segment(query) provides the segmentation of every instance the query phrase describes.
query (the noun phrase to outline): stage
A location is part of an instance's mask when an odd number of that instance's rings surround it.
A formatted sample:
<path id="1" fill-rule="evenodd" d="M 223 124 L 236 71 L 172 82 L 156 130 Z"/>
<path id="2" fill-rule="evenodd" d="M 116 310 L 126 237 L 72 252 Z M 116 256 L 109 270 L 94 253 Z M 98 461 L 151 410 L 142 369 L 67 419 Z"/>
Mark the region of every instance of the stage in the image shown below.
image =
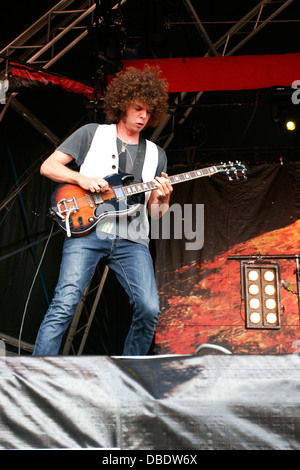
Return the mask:
<path id="1" fill-rule="evenodd" d="M 143 358 L 98 356 L 68 356 L 39 358 L 30 356 L 2 357 L 0 361 L 0 413 L 1 417 L 0 434 L 0 445 L 2 450 L 75 449 L 110 449 L 131 451 L 142 450 L 154 451 L 247 450 L 300 450 L 300 359 L 297 353 L 288 355 L 241 355 L 225 354 L 148 356 Z"/>

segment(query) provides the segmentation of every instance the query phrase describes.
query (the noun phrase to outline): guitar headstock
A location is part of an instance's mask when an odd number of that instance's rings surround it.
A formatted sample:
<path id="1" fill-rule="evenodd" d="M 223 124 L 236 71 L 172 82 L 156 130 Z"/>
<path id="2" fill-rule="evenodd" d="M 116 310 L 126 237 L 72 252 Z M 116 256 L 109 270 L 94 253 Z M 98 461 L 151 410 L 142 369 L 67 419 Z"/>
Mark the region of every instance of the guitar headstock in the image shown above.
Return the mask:
<path id="1" fill-rule="evenodd" d="M 223 163 L 217 167 L 219 172 L 229 177 L 229 180 L 233 180 L 232 176 L 233 176 L 237 179 L 242 176 L 245 179 L 247 179 L 246 175 L 250 173 L 248 167 L 242 162 L 240 162 L 236 161 L 235 163 L 231 162 L 225 163 Z"/>

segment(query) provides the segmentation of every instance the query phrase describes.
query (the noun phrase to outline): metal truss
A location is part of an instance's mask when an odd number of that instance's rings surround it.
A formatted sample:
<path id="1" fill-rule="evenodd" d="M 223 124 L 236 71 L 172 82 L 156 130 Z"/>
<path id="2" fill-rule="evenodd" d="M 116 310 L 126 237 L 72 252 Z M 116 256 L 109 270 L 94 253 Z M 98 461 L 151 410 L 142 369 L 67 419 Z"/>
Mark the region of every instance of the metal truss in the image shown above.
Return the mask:
<path id="1" fill-rule="evenodd" d="M 19 354 L 19 351 L 23 351 L 23 354 L 30 355 L 31 355 L 34 349 L 34 345 L 31 344 L 27 342 L 21 341 L 21 342 L 17 339 L 13 337 L 6 334 L 0 332 L 0 357 L 3 356 L 15 356 Z"/>
<path id="2" fill-rule="evenodd" d="M 98 279 L 97 280 L 95 288 L 90 284 L 86 289 L 78 305 L 76 310 L 65 340 L 63 350 L 63 354 L 67 356 L 70 352 L 76 355 L 82 355 L 86 342 L 97 308 L 109 270 L 109 269 L 106 265 L 101 273 L 97 268 L 94 278 Z M 82 320 L 83 312 L 85 313 L 86 317 L 85 323 L 82 326 L 79 321 Z M 92 305 L 90 309 L 87 306 L 87 299 L 92 301 Z M 76 347 L 75 345 L 74 338 L 78 339 Z"/>
<path id="3" fill-rule="evenodd" d="M 214 43 L 209 37 L 203 25 L 192 4 L 191 0 L 184 0 L 184 4 L 187 11 L 191 17 L 204 42 L 208 48 L 208 50 L 205 56 L 230 56 L 236 53 L 244 44 L 250 40 L 263 28 L 270 23 L 286 8 L 295 0 L 262 0 L 250 11 L 238 21 L 221 37 Z M 170 120 L 174 119 L 175 113 L 168 115 L 166 119 L 152 134 L 151 139 L 155 141 L 160 140 L 160 145 L 166 150 L 174 136 L 174 130 L 164 136 L 160 136 L 168 124 Z M 200 91 L 194 95 L 192 102 L 192 106 L 189 106 L 184 113 L 178 120 L 178 124 L 184 123 L 201 97 L 203 93 Z M 188 93 L 181 93 L 180 100 L 183 101 Z"/>
<path id="4" fill-rule="evenodd" d="M 214 45 L 217 51 L 220 51 L 221 55 L 231 56 L 263 28 L 270 23 L 286 8 L 295 0 L 262 0 L 248 13 L 222 36 Z M 233 43 L 231 49 L 228 48 L 231 43 Z M 221 47 L 223 48 L 221 52 Z"/>
<path id="5" fill-rule="evenodd" d="M 52 8 L 3 49 L 0 52 L 0 66 L 5 64 L 1 74 L 3 77 L 7 77 L 9 72 L 9 61 L 16 60 L 36 67 L 45 70 L 49 68 L 88 35 L 88 29 L 92 22 L 96 4 L 94 0 L 62 0 Z M 54 134 L 27 109 L 17 100 L 17 93 L 13 93 L 9 105 L 12 107 L 38 131 L 53 144 L 57 145 L 59 140 Z M 116 1 L 115 0 L 112 10 L 116 9 L 127 0 Z M 7 107 L 2 112 L 0 117 L 2 120 Z"/>
<path id="6" fill-rule="evenodd" d="M 0 64 L 7 58 L 14 58 L 32 65 L 38 66 L 47 69 L 76 45 L 88 34 L 88 27 L 93 19 L 93 14 L 97 4 L 92 0 L 62 0 L 52 8 L 1 51 Z M 115 1 L 112 10 L 116 9 L 127 0 Z"/>
<path id="7" fill-rule="evenodd" d="M 16 58 L 27 63 L 47 69 L 88 35 L 88 27 L 96 6 L 94 0 L 62 0 L 51 9 L 0 52 L 0 64 L 7 58 Z M 191 17 L 204 42 L 208 46 L 208 51 L 205 56 L 218 55 L 229 56 L 235 53 L 265 26 L 271 22 L 287 7 L 295 0 L 262 0 L 250 11 L 245 15 L 222 36 L 214 43 L 209 37 L 193 5 L 191 0 L 183 0 L 184 6 Z M 172 130 L 166 137 L 161 134 L 173 116 L 169 115 L 166 119 L 154 132 L 150 138 L 154 141 L 159 140 L 162 147 L 166 150 L 174 137 Z M 192 110 L 192 106 L 187 108 L 179 120 L 179 124 L 184 122 Z M 57 139 L 41 125 L 43 134 L 49 137 L 53 143 Z M 193 97 L 193 106 L 197 103 L 202 95 L 201 91 Z M 127 1 L 126 0 L 116 1 L 112 9 L 116 9 Z M 184 100 L 186 93 L 182 93 L 180 99 Z M 19 104 L 15 104 L 20 113 L 22 113 Z"/>

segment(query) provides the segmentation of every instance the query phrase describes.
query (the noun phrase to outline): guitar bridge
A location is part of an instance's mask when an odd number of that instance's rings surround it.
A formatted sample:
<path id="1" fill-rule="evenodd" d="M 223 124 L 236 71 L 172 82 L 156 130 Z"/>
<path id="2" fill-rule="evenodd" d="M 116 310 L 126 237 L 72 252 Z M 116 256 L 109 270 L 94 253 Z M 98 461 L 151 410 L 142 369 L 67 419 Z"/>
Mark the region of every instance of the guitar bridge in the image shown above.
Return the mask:
<path id="1" fill-rule="evenodd" d="M 57 216 L 58 216 L 64 221 L 66 226 L 67 236 L 69 237 L 71 236 L 70 223 L 69 219 L 72 213 L 79 211 L 79 208 L 75 197 L 71 198 L 73 199 L 67 199 L 65 198 L 60 200 L 57 204 L 57 210 L 55 211 Z M 73 203 L 73 205 L 69 206 L 69 205 Z"/>
<path id="2" fill-rule="evenodd" d="M 68 215 L 71 213 L 76 212 L 80 209 L 79 208 L 75 197 L 71 198 L 73 199 L 61 199 L 57 204 L 57 215 L 61 217 L 63 219 Z M 69 204 L 73 204 L 71 203 L 75 204 L 73 206 L 69 207 L 68 206 Z"/>

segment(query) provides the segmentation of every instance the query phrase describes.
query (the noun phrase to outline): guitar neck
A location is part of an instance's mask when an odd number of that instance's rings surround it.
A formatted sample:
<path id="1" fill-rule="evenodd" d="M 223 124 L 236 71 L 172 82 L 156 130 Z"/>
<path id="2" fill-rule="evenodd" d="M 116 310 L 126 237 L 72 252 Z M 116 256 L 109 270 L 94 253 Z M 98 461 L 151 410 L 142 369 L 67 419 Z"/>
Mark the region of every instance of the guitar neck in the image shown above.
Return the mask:
<path id="1" fill-rule="evenodd" d="M 195 170 L 176 175 L 168 177 L 168 180 L 170 183 L 172 185 L 186 181 L 212 175 L 220 171 L 217 166 L 213 166 L 208 168 Z M 133 194 L 137 194 L 153 190 L 157 187 L 154 181 L 144 183 L 144 182 L 129 185 L 122 188 L 125 195 L 129 196 Z"/>
<path id="2" fill-rule="evenodd" d="M 209 176 L 214 174 L 218 172 L 218 167 L 214 166 L 211 167 L 203 169 L 199 169 L 172 176 L 168 178 L 169 182 L 173 185 L 174 184 L 179 183 L 190 180 L 195 179 L 206 176 Z"/>

